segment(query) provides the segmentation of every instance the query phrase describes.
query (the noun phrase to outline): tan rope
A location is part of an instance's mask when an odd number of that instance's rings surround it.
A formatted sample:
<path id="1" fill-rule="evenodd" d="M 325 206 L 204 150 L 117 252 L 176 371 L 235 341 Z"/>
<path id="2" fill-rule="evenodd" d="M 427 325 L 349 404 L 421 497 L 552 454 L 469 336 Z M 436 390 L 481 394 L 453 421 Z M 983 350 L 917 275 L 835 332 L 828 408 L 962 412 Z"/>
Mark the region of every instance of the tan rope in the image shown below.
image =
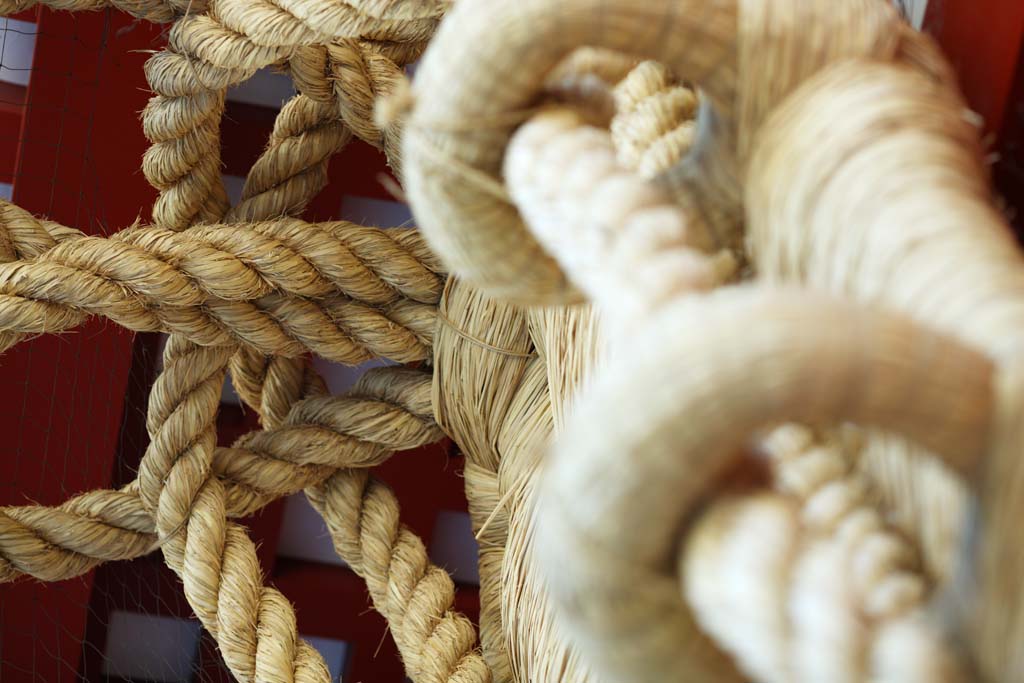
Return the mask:
<path id="1" fill-rule="evenodd" d="M 498 436 L 530 366 L 536 362 L 525 315 L 513 306 L 493 301 L 465 283 L 449 279 L 440 308 L 443 319 L 435 333 L 433 404 L 438 423 L 466 455 L 466 491 L 472 525 L 480 546 L 479 563 L 481 613 L 480 636 L 484 656 L 496 681 L 514 681 L 504 642 L 501 609 L 501 569 L 505 551 L 508 518 L 497 508 L 501 497 L 498 474 L 501 454 L 498 448 Z"/>
<path id="2" fill-rule="evenodd" d="M 396 44 L 411 48 L 402 53 L 391 51 L 398 59 L 390 58 L 378 45 L 354 40 L 338 40 L 324 47 L 302 47 L 290 59 L 291 73 L 301 91 L 320 102 L 335 109 L 338 116 L 359 138 L 383 150 L 393 168 L 400 174 L 400 150 L 397 144 L 402 131 L 398 121 L 393 121 L 381 128 L 375 118 L 374 107 L 378 97 L 391 95 L 404 79 L 400 66 L 414 60 L 422 49 L 424 44 Z"/>
<path id="3" fill-rule="evenodd" d="M 848 472 L 848 462 L 834 443 L 819 444 L 809 430 L 790 426 L 770 434 L 766 444 L 772 454 L 778 494 L 760 493 L 715 502 L 694 525 L 679 559 L 686 597 L 701 625 L 735 656 L 747 674 L 760 681 L 956 681 L 964 679 L 952 650 L 927 617 L 924 601 L 928 587 L 920 572 L 911 545 L 890 530 L 869 500 L 864 482 Z"/>
<path id="4" fill-rule="evenodd" d="M 441 435 L 433 420 L 429 396 L 431 375 L 401 368 L 383 368 L 370 370 L 345 397 L 312 397 L 294 405 L 286 423 L 271 430 L 244 435 L 229 448 L 216 448 L 211 467 L 223 483 L 227 515 L 234 517 L 248 516 L 272 500 L 322 481 L 336 469 L 374 466 L 389 457 L 393 451 L 411 449 L 437 440 Z M 46 581 L 62 580 L 84 573 L 101 562 L 135 557 L 153 550 L 157 543 L 153 521 L 142 505 L 135 482 L 121 491 L 92 491 L 75 497 L 55 509 L 38 505 L 0 508 L 0 580 L 9 581 L 24 573 Z"/>
<path id="5" fill-rule="evenodd" d="M 129 328 L 142 331 L 175 331 L 208 346 L 241 340 L 265 352 L 299 356 L 308 348 L 330 359 L 357 362 L 378 354 L 405 361 L 425 358 L 433 331 L 433 307 L 439 294 L 440 277 L 418 258 L 425 254 L 414 231 L 386 231 L 339 222 L 313 226 L 294 220 L 280 220 L 272 223 L 198 227 L 182 235 L 155 227 L 126 230 L 111 238 L 86 237 L 64 241 L 34 259 L 0 266 L 0 331 L 19 333 L 53 332 L 79 325 L 89 313 L 104 315 Z"/>
<path id="6" fill-rule="evenodd" d="M 307 496 L 326 521 L 337 552 L 355 572 L 365 579 L 376 609 L 385 616 L 411 678 L 417 682 L 484 683 L 492 680 L 490 671 L 476 650 L 476 632 L 467 618 L 452 611 L 454 586 L 448 573 L 429 562 L 425 548 L 419 538 L 399 524 L 397 501 L 390 489 L 356 470 L 342 470 L 320 485 L 307 491 Z"/>
<path id="7" fill-rule="evenodd" d="M 649 320 L 634 337 L 628 357 L 618 357 L 594 383 L 560 441 L 543 485 L 539 531 L 540 559 L 557 605 L 573 627 L 573 635 L 591 663 L 614 680 L 658 680 L 687 673 L 695 680 L 722 680 L 729 668 L 701 642 L 696 624 L 681 600 L 670 557 L 678 541 L 677 533 L 748 434 L 782 420 L 830 421 L 843 418 L 900 431 L 962 466 L 979 460 L 988 441 L 991 366 L 982 356 L 947 338 L 924 331 L 905 320 L 790 291 L 778 293 L 732 288 L 668 305 Z M 935 349 L 943 371 L 910 350 L 926 347 Z M 624 419 L 623 396 L 641 420 Z M 906 396 L 914 396 L 914 409 L 908 412 Z M 625 459 L 631 467 L 615 467 Z"/>
<path id="8" fill-rule="evenodd" d="M 610 128 L 620 163 L 628 169 L 637 171 L 641 176 L 650 178 L 667 171 L 680 163 L 693 144 L 696 132 L 697 95 L 693 90 L 674 79 L 666 67 L 657 62 L 645 61 L 638 65 L 615 87 L 614 94 L 618 112 L 611 123 Z"/>
<path id="9" fill-rule="evenodd" d="M 1021 323 L 1024 319 L 1024 264 L 1002 217 L 991 204 L 977 132 L 958 95 L 948 85 L 916 70 L 885 64 L 855 63 L 839 65 L 807 83 L 772 116 L 770 131 L 754 151 L 750 175 L 751 238 L 755 254 L 767 277 L 799 280 L 868 302 L 881 302 L 966 341 L 1003 363 L 1012 363 L 1019 352 Z M 977 596 L 964 615 L 985 676 L 993 680 L 1012 679 L 1024 671 L 1015 642 L 1024 621 L 1024 591 L 1013 527 L 1000 521 L 1020 506 L 1020 497 L 1006 489 L 1017 468 L 1000 461 L 1000 449 L 994 449 L 984 470 L 1001 472 L 975 488 L 983 510 L 979 532 L 983 558 L 994 553 L 1001 559 L 969 567 L 976 559 L 959 554 L 961 570 L 975 575 L 956 591 Z M 784 165 L 799 189 L 816 185 L 813 192 L 797 191 L 784 199 L 767 187 L 766 174 Z M 919 504 L 927 534 L 962 539 L 962 520 L 951 526 L 947 515 L 929 517 L 926 506 Z M 855 216 L 861 230 L 842 231 L 834 221 L 841 216 Z M 889 459 L 897 463 L 921 456 L 905 449 L 890 449 Z M 922 475 L 913 490 L 919 500 L 929 501 L 931 493 L 920 486 L 936 478 Z M 826 132 L 820 121 L 840 110 L 846 113 Z M 810 137 L 829 143 L 816 149 L 796 141 Z M 962 485 L 954 488 L 949 504 L 963 499 Z M 817 206 L 828 206 L 830 217 L 823 216 Z M 819 149 L 828 149 L 829 159 L 821 159 Z M 955 540 L 950 544 L 959 552 L 963 546 Z M 885 180 L 899 177 L 898 187 Z M 885 469 L 876 478 L 891 478 Z"/>
<path id="10" fill-rule="evenodd" d="M 295 1 L 278 5 L 267 1 L 218 0 L 210 4 L 210 13 L 180 18 L 171 29 L 167 48 L 147 61 L 146 74 L 154 94 L 143 115 L 144 130 L 153 144 L 144 157 L 143 166 L 147 179 L 162 192 L 154 208 L 154 223 L 178 231 L 193 221 L 208 222 L 218 220 L 227 207 L 219 172 L 219 144 L 219 126 L 226 87 L 247 80 L 256 70 L 287 58 L 295 48 L 349 38 L 421 43 L 432 34 L 444 6 L 428 4 L 414 8 L 402 3 L 360 3 Z M 359 7 L 369 7 L 388 18 L 361 14 Z M 390 11 L 400 6 L 406 7 L 401 11 Z M 372 55 L 380 54 L 371 46 Z"/>
<path id="11" fill-rule="evenodd" d="M 716 243 L 699 218 L 676 205 L 660 188 L 619 167 L 609 133 L 584 125 L 573 112 L 554 111 L 536 116 L 518 131 L 509 146 L 504 168 L 509 190 L 535 234 L 574 282 L 598 304 L 604 315 L 615 318 L 612 338 L 618 337 L 617 329 L 645 316 L 648 310 L 685 292 L 713 287 L 729 277 L 735 265 L 729 254 L 707 255 Z"/>

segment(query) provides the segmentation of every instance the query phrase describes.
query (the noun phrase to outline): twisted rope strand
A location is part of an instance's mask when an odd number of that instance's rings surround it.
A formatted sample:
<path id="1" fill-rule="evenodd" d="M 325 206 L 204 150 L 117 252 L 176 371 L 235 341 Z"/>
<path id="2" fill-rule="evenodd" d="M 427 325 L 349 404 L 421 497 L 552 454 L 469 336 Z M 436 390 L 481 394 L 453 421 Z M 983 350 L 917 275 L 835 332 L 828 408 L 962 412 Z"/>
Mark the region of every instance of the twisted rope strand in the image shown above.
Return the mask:
<path id="1" fill-rule="evenodd" d="M 52 332 L 79 325 L 88 314 L 104 315 L 135 331 L 177 331 L 206 346 L 241 340 L 265 352 L 300 355 L 308 348 L 328 358 L 357 363 L 372 353 L 406 361 L 424 358 L 432 336 L 433 304 L 440 298 L 441 278 L 414 231 L 365 228 L 342 222 L 310 225 L 291 219 L 259 224 L 202 226 L 181 234 L 155 227 L 130 229 L 110 238 L 68 236 L 33 260 L 0 264 L 0 330 L 9 334 Z"/>
<path id="2" fill-rule="evenodd" d="M 686 596 L 699 622 L 727 650 L 733 653 L 748 674 L 765 683 L 777 681 L 959 681 L 963 674 L 949 648 L 924 615 L 927 586 L 911 544 L 891 530 L 871 503 L 864 483 L 849 472 L 849 464 L 834 442 L 822 442 L 806 429 L 792 425 L 774 431 L 766 441 L 775 471 L 776 492 L 748 495 L 719 502 L 701 516 L 680 552 L 679 565 Z"/>
<path id="3" fill-rule="evenodd" d="M 447 572 L 430 563 L 421 540 L 399 523 L 398 503 L 392 491 L 383 484 L 356 470 L 341 470 L 319 485 L 307 490 L 307 497 L 324 518 L 337 552 L 355 572 L 365 579 L 375 607 L 386 618 L 410 677 L 418 683 L 490 683 L 492 674 L 476 649 L 476 632 L 467 618 L 453 611 L 454 585 Z"/>
<path id="4" fill-rule="evenodd" d="M 228 208 L 219 171 L 219 128 L 226 88 L 249 78 L 259 69 L 286 59 L 296 48 L 346 39 L 367 39 L 376 41 L 424 43 L 433 33 L 443 8 L 437 4 L 395 12 L 393 18 L 380 18 L 360 13 L 357 3 L 292 1 L 275 3 L 264 0 L 216 0 L 209 4 L 209 14 L 184 16 L 172 26 L 167 48 L 147 61 L 146 75 L 154 96 L 143 113 L 144 130 L 152 145 L 142 160 L 145 176 L 161 192 L 153 211 L 154 223 L 179 231 L 194 222 L 216 222 Z M 366 47 L 369 62 L 392 77 L 397 68 L 372 47 Z M 373 10 L 384 13 L 391 3 L 374 3 Z M 339 142 L 340 133 L 335 127 L 325 134 Z M 355 54 L 349 45 L 346 54 Z"/>
<path id="5" fill-rule="evenodd" d="M 295 404 L 285 424 L 241 437 L 231 448 L 216 448 L 210 468 L 223 484 L 227 516 L 238 517 L 250 515 L 272 500 L 322 481 L 337 469 L 373 466 L 389 458 L 393 451 L 418 447 L 438 440 L 442 434 L 433 420 L 430 398 L 431 375 L 403 368 L 371 369 L 345 397 L 314 397 Z M 102 562 L 137 557 L 156 548 L 155 523 L 142 504 L 137 481 L 119 491 L 97 490 L 76 496 L 58 507 L 28 506 L 0 508 L 0 581 L 10 581 L 26 574 L 45 581 L 63 580 L 82 574 Z"/>

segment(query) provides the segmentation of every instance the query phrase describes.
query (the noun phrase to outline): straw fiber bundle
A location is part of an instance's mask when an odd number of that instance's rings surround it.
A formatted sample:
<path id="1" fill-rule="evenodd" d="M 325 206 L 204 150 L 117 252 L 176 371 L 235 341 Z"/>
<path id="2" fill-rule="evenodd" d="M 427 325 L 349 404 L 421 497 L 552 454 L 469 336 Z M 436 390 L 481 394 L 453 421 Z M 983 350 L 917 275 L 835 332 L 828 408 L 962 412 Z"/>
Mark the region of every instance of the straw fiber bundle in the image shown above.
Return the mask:
<path id="1" fill-rule="evenodd" d="M 542 486 L 539 546 L 557 605 L 589 661 L 618 681 L 683 677 L 720 680 L 724 671 L 709 651 L 680 645 L 699 643 L 697 622 L 710 629 L 747 672 L 765 680 L 955 679 L 960 665 L 943 656 L 941 620 L 966 647 L 976 674 L 993 681 L 1024 676 L 1021 554 L 1009 536 L 1019 496 L 1012 415 L 1019 416 L 1013 358 L 1021 259 L 990 199 L 976 136 L 940 56 L 881 2 L 663 3 L 536 2 L 498 7 L 466 2 L 453 10 L 426 55 L 407 106 L 406 185 L 426 236 L 455 273 L 493 294 L 533 305 L 590 296 L 611 322 L 609 368 L 571 420 Z M 947 588 L 978 599 L 929 615 L 922 574 L 900 547 L 894 536 L 859 511 L 868 501 L 847 468 L 848 455 L 834 454 L 817 483 L 836 506 L 825 524 L 783 522 L 793 549 L 783 560 L 808 572 L 787 597 L 788 570 L 761 589 L 775 601 L 764 613 L 782 634 L 804 633 L 791 647 L 768 631 L 748 646 L 700 612 L 725 606 L 709 596 L 707 583 L 682 605 L 677 595 L 698 580 L 704 557 L 683 561 L 677 581 L 668 556 L 684 521 L 707 554 L 743 530 L 720 521 L 710 543 L 692 505 L 667 498 L 708 497 L 730 459 L 719 457 L 760 429 L 788 419 L 857 422 L 898 432 L 943 457 L 949 470 L 942 476 L 904 441 L 892 447 L 867 472 L 884 487 L 894 471 L 911 472 L 917 506 L 933 495 L 961 501 L 968 490 L 981 504 L 979 552 L 931 548 L 933 564 L 954 564 L 964 582 Z M 702 87 L 708 100 L 699 117 L 695 151 L 646 187 L 615 160 L 610 139 L 574 114 L 539 112 L 534 105 L 549 70 L 577 45 L 597 45 L 655 58 Z M 681 303 L 729 276 L 706 251 L 736 245 L 734 216 L 747 210 L 752 265 L 771 279 L 823 287 L 856 302 L 808 299 L 794 289 L 772 294 L 700 295 L 705 304 Z M 836 578 L 826 568 L 858 556 L 868 572 L 839 593 L 813 593 L 813 575 Z M 846 653 L 814 646 L 814 624 L 829 614 L 850 624 Z M 744 367 L 748 399 L 715 382 Z M 704 338 L 732 306 L 737 322 L 713 344 Z M 799 510 L 801 494 L 782 488 L 781 509 Z M 945 524 L 966 524 L 966 507 L 954 507 Z M 762 384 L 750 371 L 762 357 L 767 371 Z M 831 327 L 848 333 L 818 338 L 813 332 Z M 729 429 L 711 437 L 716 413 Z M 882 306 L 910 316 L 901 320 L 874 308 Z M 951 263 L 963 264 L 952 279 L 943 274 Z M 831 534 L 848 540 L 817 548 Z M 786 666 L 768 664 L 767 651 Z M 906 370 L 890 364 L 905 356 Z"/>
<path id="2" fill-rule="evenodd" d="M 85 492 L 56 507 L 0 507 L 0 580 L 70 578 L 102 563 L 160 550 L 238 681 L 328 681 L 325 663 L 301 638 L 287 597 L 264 585 L 253 544 L 235 519 L 300 489 L 324 518 L 338 553 L 365 581 L 375 608 L 385 616 L 410 678 L 419 682 L 808 681 L 1016 681 L 1024 678 L 1024 555 L 1014 533 L 1024 506 L 1019 329 L 1024 329 L 1024 263 L 992 201 L 974 125 L 940 54 L 883 0 L 523 0 L 515 3 L 385 0 L 111 1 L 112 6 L 170 25 L 167 46 L 145 65 L 153 96 L 142 117 L 151 146 L 142 169 L 160 193 L 150 224 L 96 239 L 0 202 L 0 349 L 101 315 L 132 329 L 171 332 L 148 408 L 149 445 L 136 480 L 123 489 Z M 480 632 L 453 608 L 454 584 L 399 519 L 398 500 L 369 470 L 398 450 L 428 443 L 451 436 L 466 456 L 465 487 L 480 551 Z M 380 148 L 402 180 L 424 234 L 297 218 L 326 181 L 328 161 L 355 136 Z M 219 137 L 225 90 L 269 65 L 289 73 L 299 92 L 282 110 L 236 206 L 229 206 L 220 180 Z M 259 413 L 264 429 L 218 449 L 214 427 L 221 387 L 228 372 L 241 397 Z M 423 365 L 372 370 L 345 396 L 329 396 L 307 353 L 350 364 L 376 356 Z M 108 2 L 46 0 L 57 9 L 101 9 Z M 413 86 L 406 87 L 402 68 L 424 52 Z M 30 3 L 6 0 L 0 12 L 19 11 Z"/>

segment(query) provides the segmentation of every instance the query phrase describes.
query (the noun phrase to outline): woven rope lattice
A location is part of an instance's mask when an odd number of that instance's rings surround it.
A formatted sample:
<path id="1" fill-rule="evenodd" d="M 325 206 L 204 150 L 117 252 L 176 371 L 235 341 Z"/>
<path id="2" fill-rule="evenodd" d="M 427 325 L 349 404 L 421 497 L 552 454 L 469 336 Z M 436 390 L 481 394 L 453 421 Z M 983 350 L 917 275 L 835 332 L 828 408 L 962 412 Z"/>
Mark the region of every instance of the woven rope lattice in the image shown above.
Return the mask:
<path id="1" fill-rule="evenodd" d="M 324 518 L 339 556 L 364 579 L 414 681 L 894 681 L 1017 680 L 1024 676 L 1024 557 L 1014 533 L 1022 511 L 1020 330 L 1024 324 L 1024 264 L 990 198 L 977 136 L 940 54 L 881 0 L 522 0 L 512 3 L 385 0 L 110 1 L 109 5 L 169 26 L 167 47 L 146 62 L 153 97 L 143 114 L 146 177 L 160 192 L 150 224 L 96 239 L 0 202 L 0 349 L 101 316 L 132 329 L 171 333 L 146 419 L 151 441 L 135 481 L 123 489 L 83 492 L 58 507 L 0 507 L 0 579 L 66 580 L 99 564 L 160 550 L 237 680 L 327 681 L 327 668 L 299 633 L 287 597 L 264 585 L 252 543 L 234 519 L 300 489 Z M 367 471 L 394 452 L 438 440 L 446 432 L 466 453 L 466 489 L 481 554 L 480 651 L 473 624 L 453 610 L 453 582 L 400 520 L 396 496 Z M 326 181 L 328 160 L 355 136 L 381 149 L 407 191 L 423 233 L 297 218 Z M 225 91 L 268 65 L 290 73 L 299 93 L 284 106 L 236 206 L 229 206 L 220 180 L 219 138 Z M 953 513 L 894 527 L 871 489 L 890 499 L 897 471 L 908 478 L 922 517 L 933 485 L 953 496 Z M 215 448 L 216 407 L 226 373 L 265 427 L 227 448 Z M 378 356 L 426 366 L 372 370 L 346 396 L 331 397 L 305 357 L 309 352 L 347 364 Z M 961 539 L 961 525 L 977 537 L 977 553 L 956 542 L 933 548 L 932 533 Z M 96 10 L 108 2 L 54 0 L 52 8 Z M 423 54 L 414 85 L 406 87 L 402 68 Z M 7 0 L 0 11 L 21 11 L 29 2 Z"/>

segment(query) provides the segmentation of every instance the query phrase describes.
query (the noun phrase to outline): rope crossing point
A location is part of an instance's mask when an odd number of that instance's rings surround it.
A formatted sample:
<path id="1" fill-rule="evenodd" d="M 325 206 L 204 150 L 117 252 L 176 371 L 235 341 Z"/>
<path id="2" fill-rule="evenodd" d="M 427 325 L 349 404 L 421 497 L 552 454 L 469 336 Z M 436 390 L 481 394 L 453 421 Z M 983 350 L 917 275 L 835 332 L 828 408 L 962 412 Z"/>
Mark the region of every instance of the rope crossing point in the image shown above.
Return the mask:
<path id="1" fill-rule="evenodd" d="M 100 315 L 128 328 L 171 333 L 148 408 L 149 447 L 130 486 L 82 493 L 58 507 L 0 507 L 0 580 L 70 578 L 102 563 L 160 550 L 237 680 L 328 681 L 324 662 L 303 640 L 287 597 L 264 585 L 253 544 L 235 519 L 301 489 L 324 519 L 338 553 L 365 582 L 415 682 L 870 681 L 1016 680 L 1024 674 L 1017 646 L 1024 631 L 1024 556 L 1013 531 L 1020 512 L 1017 359 L 1024 263 L 990 200 L 977 138 L 943 57 L 882 1 L 655 0 L 612 7 L 604 0 L 526 0 L 508 4 L 399 0 L 213 0 L 183 5 L 175 0 L 45 0 L 53 9 L 117 9 L 169 25 L 167 46 L 145 64 L 153 96 L 143 114 L 144 174 L 160 192 L 150 224 L 95 238 L 0 202 L 0 350 Z M 466 495 L 480 544 L 481 635 L 454 607 L 454 585 L 400 520 L 395 495 L 368 471 L 396 451 L 435 441 L 451 435 L 467 456 Z M 327 164 L 354 136 L 381 149 L 403 184 L 424 233 L 297 218 L 327 182 Z M 219 139 L 226 89 L 270 65 L 288 72 L 296 87 L 233 207 L 220 178 Z M 979 556 L 930 557 L 921 535 L 961 534 L 928 518 L 894 528 L 869 488 L 894 489 L 908 476 L 918 509 L 930 503 L 921 461 L 942 460 L 950 488 L 978 501 Z M 218 449 L 213 424 L 227 373 L 243 400 L 259 413 L 264 429 Z M 331 397 L 305 355 L 349 363 L 380 357 L 424 366 L 371 370 L 347 396 Z M 903 435 L 897 444 L 858 431 L 870 459 L 826 432 L 783 422 L 846 422 Z M 957 567 L 966 601 L 943 610 L 948 577 L 928 564 Z M 410 90 L 402 69 L 423 56 Z M 31 2 L 5 0 L 0 13 L 24 10 Z"/>

